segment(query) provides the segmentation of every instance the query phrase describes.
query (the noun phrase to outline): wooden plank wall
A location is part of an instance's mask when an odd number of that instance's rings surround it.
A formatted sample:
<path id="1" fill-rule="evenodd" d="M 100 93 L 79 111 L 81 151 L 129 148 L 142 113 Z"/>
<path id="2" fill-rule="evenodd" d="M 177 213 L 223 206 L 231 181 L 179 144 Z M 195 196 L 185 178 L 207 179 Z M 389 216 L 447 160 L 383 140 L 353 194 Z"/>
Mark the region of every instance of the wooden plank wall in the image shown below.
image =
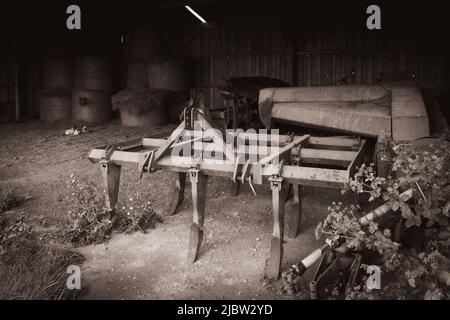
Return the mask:
<path id="1" fill-rule="evenodd" d="M 346 78 L 349 84 L 374 84 L 381 80 L 413 80 L 422 86 L 438 88 L 449 88 L 444 69 L 449 67 L 443 51 L 432 47 L 417 45 L 417 41 L 406 38 L 399 34 L 388 34 L 356 27 L 350 22 L 335 20 L 327 24 L 305 25 L 299 24 L 299 28 L 293 37 L 285 35 L 274 18 L 264 18 L 251 21 L 225 22 L 198 34 L 188 45 L 185 54 L 193 60 L 195 73 L 194 86 L 204 89 L 209 103 L 214 108 L 221 107 L 223 103 L 217 88 L 223 81 L 223 77 L 238 76 L 267 76 L 277 78 L 298 86 L 331 85 L 342 83 L 341 79 Z"/>
<path id="2" fill-rule="evenodd" d="M 450 65 L 446 53 L 442 50 L 394 32 L 367 31 L 350 19 L 334 19 L 326 23 L 292 22 L 293 27 L 288 34 L 276 18 L 270 16 L 238 21 L 220 21 L 213 28 L 202 31 L 192 38 L 180 55 L 189 57 L 193 63 L 193 86 L 204 89 L 207 101 L 212 108 L 221 108 L 223 104 L 218 88 L 223 82 L 223 78 L 234 76 L 267 76 L 280 79 L 298 86 L 327 85 L 339 84 L 342 78 L 348 77 L 347 82 L 354 84 L 375 84 L 379 78 L 396 80 L 405 79 L 414 80 L 422 86 L 450 90 Z M 36 52 L 36 44 L 31 43 L 20 50 L 28 54 L 21 57 L 21 108 L 25 117 L 37 117 L 39 113 L 37 105 L 37 94 L 39 87 L 39 74 L 40 54 Z M 0 114 L 8 113 L 4 107 L 14 101 L 13 45 L 7 44 L 0 54 L 0 106 L 3 110 Z"/>

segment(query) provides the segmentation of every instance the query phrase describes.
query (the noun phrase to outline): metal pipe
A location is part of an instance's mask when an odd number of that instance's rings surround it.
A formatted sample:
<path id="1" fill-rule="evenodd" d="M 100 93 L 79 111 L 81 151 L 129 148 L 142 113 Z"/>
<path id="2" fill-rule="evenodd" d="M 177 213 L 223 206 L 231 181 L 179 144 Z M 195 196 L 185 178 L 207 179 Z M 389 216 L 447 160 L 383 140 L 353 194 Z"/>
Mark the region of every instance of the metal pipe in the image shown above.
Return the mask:
<path id="1" fill-rule="evenodd" d="M 389 212 L 392 208 L 392 201 L 388 201 L 388 202 L 373 210 L 364 216 L 359 219 L 359 222 L 362 226 L 367 225 L 372 221 L 384 215 Z M 412 197 L 414 193 L 414 189 L 411 188 L 399 195 L 399 200 L 403 202 L 409 201 L 408 200 Z"/>
<path id="2" fill-rule="evenodd" d="M 326 243 L 320 248 L 315 250 L 296 265 L 291 266 L 297 274 L 301 276 L 306 270 L 320 259 L 326 251 L 332 249 L 334 245 L 334 241 L 331 239 L 327 239 Z M 359 219 L 359 223 L 363 226 L 368 225 L 372 221 L 383 216 L 392 210 L 393 201 L 389 201 L 384 204 L 373 210 L 364 216 Z M 411 188 L 402 193 L 399 197 L 400 201 L 404 202 L 408 201 L 412 197 L 414 193 L 414 189 Z M 342 245 L 337 249 L 343 252 L 347 251 L 346 245 Z M 339 237 L 338 235 L 335 237 Z"/>

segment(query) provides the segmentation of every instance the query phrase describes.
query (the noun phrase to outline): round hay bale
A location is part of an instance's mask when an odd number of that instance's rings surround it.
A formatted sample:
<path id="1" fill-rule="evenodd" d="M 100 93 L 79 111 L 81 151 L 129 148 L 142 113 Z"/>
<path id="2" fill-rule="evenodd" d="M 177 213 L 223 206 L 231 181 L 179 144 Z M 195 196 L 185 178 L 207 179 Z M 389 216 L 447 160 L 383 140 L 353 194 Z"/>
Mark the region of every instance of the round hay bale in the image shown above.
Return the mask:
<path id="1" fill-rule="evenodd" d="M 75 88 L 81 90 L 97 90 L 112 91 L 114 87 L 113 75 L 111 62 L 109 58 L 104 56 L 82 56 L 75 59 Z"/>
<path id="2" fill-rule="evenodd" d="M 121 122 L 122 126 L 129 127 L 153 127 L 162 125 L 166 124 L 167 120 L 167 114 L 165 110 L 161 108 L 155 108 L 153 110 L 143 114 L 138 115 L 126 110 L 120 112 Z"/>
<path id="3" fill-rule="evenodd" d="M 74 119 L 76 120 L 88 122 L 105 122 L 111 120 L 112 116 L 111 99 L 111 95 L 109 92 L 86 90 L 72 90 L 72 111 Z"/>
<path id="4" fill-rule="evenodd" d="M 30 89 L 24 89 L 23 100 L 22 99 L 23 108 L 27 117 L 31 118 L 35 118 L 39 117 L 39 96 L 37 90 L 33 88 L 28 88 Z"/>
<path id="5" fill-rule="evenodd" d="M 133 60 L 134 59 L 145 59 L 151 56 L 164 54 L 166 51 L 166 46 L 162 38 L 158 33 L 157 30 L 153 30 L 147 27 L 136 27 L 131 31 L 129 41 L 129 58 Z"/>
<path id="6" fill-rule="evenodd" d="M 40 119 L 47 122 L 52 122 L 60 120 L 67 120 L 71 119 L 72 115 L 71 100 L 71 96 L 69 91 L 41 91 L 39 97 L 39 105 Z"/>
<path id="7" fill-rule="evenodd" d="M 71 89 L 73 85 L 73 69 L 72 60 L 68 58 L 48 58 L 43 61 L 42 78 L 42 87 L 46 90 L 58 90 Z"/>
<path id="8" fill-rule="evenodd" d="M 0 104 L 0 122 L 10 122 L 15 120 L 15 107 L 14 102 L 5 102 L 7 103 Z"/>
<path id="9" fill-rule="evenodd" d="M 172 115 L 172 109 L 179 111 L 182 109 L 185 95 L 182 93 L 160 88 L 134 89 L 128 88 L 115 94 L 112 98 L 113 111 L 114 110 L 120 111 L 121 114 L 126 113 L 122 119 L 125 126 L 150 126 L 159 125 L 167 122 L 168 118 Z M 153 118 L 154 119 L 142 120 L 135 120 L 141 116 L 149 118 Z M 133 118 L 127 114 L 134 115 Z M 174 117 L 178 118 L 179 113 Z"/>
<path id="10" fill-rule="evenodd" d="M 136 89 L 144 89 L 148 88 L 148 83 L 147 70 L 146 63 L 143 61 L 129 61 L 128 63 L 127 76 L 127 88 Z"/>
<path id="11" fill-rule="evenodd" d="M 148 77 L 148 87 L 161 88 L 179 92 L 188 90 L 189 88 L 188 65 L 186 59 L 173 57 L 154 57 L 148 59 L 147 67 Z"/>

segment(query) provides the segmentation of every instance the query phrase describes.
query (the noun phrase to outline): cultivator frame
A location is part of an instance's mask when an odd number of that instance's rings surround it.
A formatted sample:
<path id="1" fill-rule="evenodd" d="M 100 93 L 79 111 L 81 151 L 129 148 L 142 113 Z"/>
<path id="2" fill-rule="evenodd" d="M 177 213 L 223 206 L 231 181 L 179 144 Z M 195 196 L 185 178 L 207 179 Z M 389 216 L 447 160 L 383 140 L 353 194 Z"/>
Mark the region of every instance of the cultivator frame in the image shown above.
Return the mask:
<path id="1" fill-rule="evenodd" d="M 167 138 L 144 138 L 92 149 L 88 157 L 93 162 L 101 164 L 106 191 L 107 207 L 112 210 L 117 206 L 121 166 L 128 164 L 137 164 L 140 176 L 160 170 L 177 171 L 178 178 L 172 194 L 171 204 L 167 213 L 173 215 L 184 198 L 185 183 L 188 175 L 192 188 L 193 218 L 190 230 L 190 237 L 188 253 L 188 262 L 195 262 L 202 242 L 206 205 L 207 176 L 229 177 L 238 193 L 240 183 L 248 183 L 254 192 L 253 184 L 270 183 L 272 192 L 273 220 L 273 228 L 267 272 L 268 277 L 278 279 L 280 275 L 283 249 L 285 207 L 287 202 L 292 215 L 287 236 L 293 238 L 297 236 L 301 219 L 301 186 L 312 186 L 341 188 L 362 162 L 368 150 L 367 140 L 329 137 L 312 137 L 308 135 L 262 135 L 255 133 L 226 133 L 226 140 L 207 118 L 203 109 L 193 107 L 183 110 L 184 120 Z M 217 160 L 217 154 L 204 152 L 212 147 L 222 151 L 223 160 Z M 247 157 L 256 156 L 256 161 L 240 161 L 239 157 Z M 195 127 L 199 127 L 207 134 L 197 137 Z M 276 138 L 279 147 L 274 152 L 270 146 Z M 242 139 L 244 147 L 236 148 L 236 139 Z M 191 152 L 183 153 L 183 146 L 191 146 Z M 293 198 L 288 201 L 289 189 L 293 189 Z M 264 144 L 270 147 L 259 147 Z"/>

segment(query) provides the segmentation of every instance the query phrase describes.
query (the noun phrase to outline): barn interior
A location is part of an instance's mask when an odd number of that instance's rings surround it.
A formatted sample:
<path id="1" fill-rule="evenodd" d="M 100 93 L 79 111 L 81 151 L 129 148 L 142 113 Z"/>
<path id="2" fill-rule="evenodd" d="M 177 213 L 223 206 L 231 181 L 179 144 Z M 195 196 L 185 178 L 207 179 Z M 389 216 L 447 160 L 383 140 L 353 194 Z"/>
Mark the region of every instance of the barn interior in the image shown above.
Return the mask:
<path id="1" fill-rule="evenodd" d="M 10 190 L 24 200 L 18 206 L 6 209 L 31 228 L 40 241 L 53 248 L 68 250 L 79 257 L 83 278 L 82 299 L 280 299 L 281 281 L 269 280 L 266 275 L 273 223 L 271 187 L 267 184 L 255 185 L 243 183 L 238 194 L 227 177 L 211 176 L 208 183 L 205 226 L 201 231 L 203 242 L 193 263 L 186 263 L 192 215 L 191 185 L 186 183 L 186 196 L 175 215 L 167 215 L 172 190 L 179 181 L 175 172 L 159 170 L 141 178 L 134 165 L 122 165 L 118 204 L 127 215 L 151 212 L 149 224 L 110 233 L 102 225 L 91 234 L 82 233 L 87 225 L 76 224 L 100 201 L 95 194 L 104 195 L 100 165 L 92 163 L 92 149 L 145 137 L 168 137 L 185 118 L 181 117 L 191 95 L 199 95 L 214 124 L 221 128 L 242 129 L 270 127 L 287 134 L 327 137 L 357 136 L 374 149 L 385 125 L 402 141 L 441 135 L 447 131 L 450 118 L 450 62 L 445 5 L 439 2 L 424 3 L 381 1 L 381 29 L 367 29 L 369 1 L 253 1 L 197 0 L 131 1 L 11 1 L 0 4 L 0 190 Z M 353 197 L 320 185 L 302 188 L 302 222 L 298 234 L 284 243 L 283 271 L 324 243 L 314 238 L 315 226 L 327 216 L 327 208 L 334 201 L 351 202 Z M 422 112 L 421 122 L 398 122 L 391 111 L 378 116 L 375 107 L 368 105 L 361 121 L 354 112 L 336 113 L 334 107 L 344 91 L 376 90 L 397 85 L 414 87 L 421 110 L 417 111 L 410 100 L 400 106 L 402 117 L 410 119 L 408 112 Z M 274 101 L 268 112 L 274 121 L 261 118 L 261 96 L 264 88 L 281 87 L 289 93 L 301 86 L 303 93 L 295 92 L 295 99 Z M 283 103 L 307 103 L 303 95 L 330 103 L 315 121 L 315 104 L 306 111 L 279 109 Z M 80 9 L 80 28 L 68 29 L 71 13 L 66 10 L 75 3 Z M 4 285 L 0 296 L 9 297 L 12 291 L 23 292 L 23 287 Z M 308 287 L 314 271 L 308 270 L 298 286 Z M 244 111 L 236 107 L 236 95 L 245 98 Z M 335 93 L 310 91 L 324 87 L 337 88 Z M 366 119 L 384 118 L 384 124 L 366 123 Z M 187 5 L 199 14 L 200 19 L 187 9 Z M 394 92 L 386 105 L 393 105 Z M 369 157 L 377 162 L 373 149 Z M 340 121 L 330 124 L 334 116 Z"/>

